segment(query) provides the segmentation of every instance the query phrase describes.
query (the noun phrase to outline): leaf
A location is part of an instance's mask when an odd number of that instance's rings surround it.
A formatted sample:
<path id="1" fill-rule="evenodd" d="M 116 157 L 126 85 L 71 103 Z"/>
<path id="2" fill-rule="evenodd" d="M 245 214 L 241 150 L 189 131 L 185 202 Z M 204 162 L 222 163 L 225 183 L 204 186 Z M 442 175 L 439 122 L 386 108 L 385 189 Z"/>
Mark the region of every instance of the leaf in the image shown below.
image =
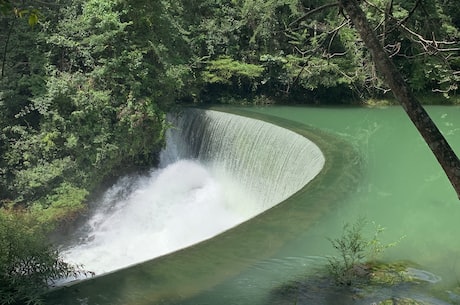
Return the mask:
<path id="1" fill-rule="evenodd" d="M 38 16 L 35 12 L 31 12 L 33 13 L 30 13 L 28 20 L 28 22 L 31 27 L 35 26 L 38 22 Z"/>

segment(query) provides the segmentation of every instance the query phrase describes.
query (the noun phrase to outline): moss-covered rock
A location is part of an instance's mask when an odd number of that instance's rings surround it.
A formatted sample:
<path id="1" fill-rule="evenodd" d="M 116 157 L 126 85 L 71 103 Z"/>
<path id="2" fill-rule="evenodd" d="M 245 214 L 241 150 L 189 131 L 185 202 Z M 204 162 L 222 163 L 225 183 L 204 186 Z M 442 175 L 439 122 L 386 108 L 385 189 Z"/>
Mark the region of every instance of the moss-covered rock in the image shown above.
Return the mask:
<path id="1" fill-rule="evenodd" d="M 331 275 L 319 274 L 292 281 L 273 290 L 272 295 L 272 304 L 296 304 L 301 305 L 318 304 L 331 304 L 329 300 L 343 300 L 342 304 L 397 305 L 420 305 L 443 304 L 450 298 L 445 293 L 437 294 L 432 285 L 441 279 L 428 271 L 416 268 L 411 262 L 402 261 L 389 263 L 379 262 L 370 262 L 356 265 L 352 271 L 357 273 L 358 279 L 350 285 L 339 285 Z"/>
<path id="2" fill-rule="evenodd" d="M 392 299 L 387 299 L 376 304 L 379 305 L 430 305 L 429 303 L 423 302 L 408 298 L 390 298 Z"/>
<path id="3" fill-rule="evenodd" d="M 373 262 L 368 264 L 369 277 L 369 284 L 374 285 L 393 285 L 398 283 L 407 282 L 412 282 L 417 281 L 408 271 L 408 267 L 410 266 L 410 262 L 397 262 L 391 263 Z"/>

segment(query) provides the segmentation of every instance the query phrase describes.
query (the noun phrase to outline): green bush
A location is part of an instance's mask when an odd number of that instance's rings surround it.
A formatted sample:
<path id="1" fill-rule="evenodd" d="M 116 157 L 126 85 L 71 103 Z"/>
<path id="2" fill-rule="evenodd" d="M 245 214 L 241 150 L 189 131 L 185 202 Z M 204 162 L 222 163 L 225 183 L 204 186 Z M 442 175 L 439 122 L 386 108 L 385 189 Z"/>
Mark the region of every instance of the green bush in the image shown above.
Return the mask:
<path id="1" fill-rule="evenodd" d="M 56 279 L 91 273 L 83 271 L 80 267 L 71 265 L 63 261 L 59 253 L 48 241 L 46 237 L 46 232 L 40 224 L 28 213 L 0 209 L 0 305 L 9 304 L 41 304 L 41 296 Z"/>
<path id="2" fill-rule="evenodd" d="M 384 244 L 380 241 L 379 236 L 384 230 L 384 228 L 374 223 L 375 229 L 373 236 L 369 238 L 364 235 L 363 230 L 368 223 L 364 218 L 360 218 L 353 224 L 344 224 L 342 236 L 334 239 L 329 239 L 333 247 L 339 252 L 339 256 L 333 256 L 328 258 L 329 264 L 329 270 L 337 284 L 349 286 L 367 279 L 369 274 L 369 269 L 368 264 L 375 261 L 383 252 L 387 248 L 395 246 L 399 241 L 392 243 Z"/>

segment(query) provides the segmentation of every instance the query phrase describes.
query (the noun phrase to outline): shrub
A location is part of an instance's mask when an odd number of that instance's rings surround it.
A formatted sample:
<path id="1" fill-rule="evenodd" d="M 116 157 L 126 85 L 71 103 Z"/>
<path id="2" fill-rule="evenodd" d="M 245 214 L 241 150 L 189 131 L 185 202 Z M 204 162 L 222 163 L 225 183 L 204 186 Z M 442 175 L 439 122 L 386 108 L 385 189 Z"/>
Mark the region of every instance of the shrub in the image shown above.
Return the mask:
<path id="1" fill-rule="evenodd" d="M 333 247 L 339 252 L 339 256 L 333 256 L 328 258 L 329 264 L 329 270 L 338 285 L 351 285 L 367 279 L 369 274 L 369 270 L 367 262 L 375 261 L 381 255 L 385 249 L 395 246 L 399 241 L 392 243 L 384 244 L 380 241 L 379 236 L 384 230 L 384 228 L 374 223 L 375 231 L 371 239 L 364 236 L 363 231 L 368 222 L 364 218 L 360 218 L 353 224 L 344 224 L 342 236 L 335 239 L 329 239 Z"/>
<path id="2" fill-rule="evenodd" d="M 76 276 L 80 274 L 90 274 L 77 267 L 64 262 L 58 251 L 47 241 L 46 232 L 29 213 L 0 209 L 0 304 L 41 304 L 41 296 L 55 280 L 65 277 Z"/>

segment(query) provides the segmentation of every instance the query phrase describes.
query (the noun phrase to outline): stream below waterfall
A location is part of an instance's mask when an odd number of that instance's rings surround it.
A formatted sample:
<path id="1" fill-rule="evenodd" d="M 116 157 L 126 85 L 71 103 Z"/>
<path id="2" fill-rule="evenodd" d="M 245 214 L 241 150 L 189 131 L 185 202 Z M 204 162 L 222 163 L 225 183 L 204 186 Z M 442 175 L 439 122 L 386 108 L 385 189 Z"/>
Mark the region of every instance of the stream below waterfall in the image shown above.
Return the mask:
<path id="1" fill-rule="evenodd" d="M 77 245 L 73 244 L 62 253 L 67 261 L 80 265 L 98 275 L 127 267 L 177 250 L 207 239 L 236 225 L 253 215 L 247 207 L 252 206 L 250 196 L 241 194 L 241 187 L 226 185 L 223 190 L 223 182 L 218 179 L 204 166 L 196 161 L 182 159 L 160 169 L 154 170 L 147 176 L 124 177 L 111 187 L 97 203 L 91 216 L 81 229 L 76 232 Z"/>

